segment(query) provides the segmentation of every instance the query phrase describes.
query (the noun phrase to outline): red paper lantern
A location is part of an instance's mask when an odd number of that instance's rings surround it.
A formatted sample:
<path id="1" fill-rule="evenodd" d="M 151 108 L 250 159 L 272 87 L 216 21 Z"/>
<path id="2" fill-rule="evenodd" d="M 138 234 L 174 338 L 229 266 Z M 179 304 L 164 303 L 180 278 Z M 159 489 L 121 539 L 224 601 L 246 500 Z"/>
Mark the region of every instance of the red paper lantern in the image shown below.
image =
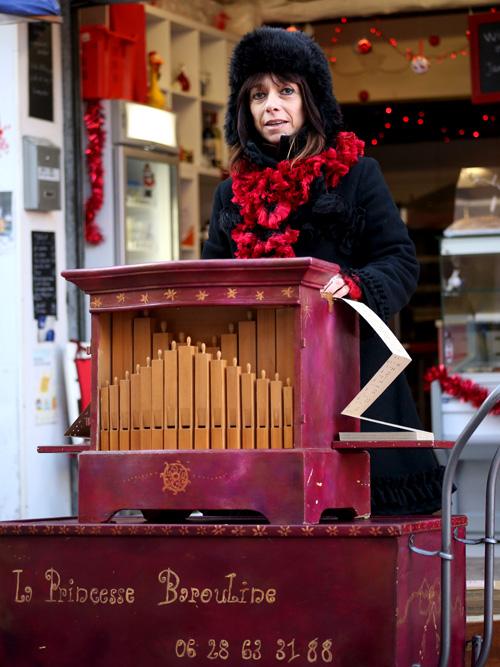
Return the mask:
<path id="1" fill-rule="evenodd" d="M 360 38 L 356 44 L 356 51 L 362 55 L 366 55 L 372 51 L 372 44 L 370 40 L 366 38 Z"/>
<path id="2" fill-rule="evenodd" d="M 366 90 L 361 90 L 358 94 L 358 99 L 361 101 L 359 102 L 366 103 L 369 99 L 369 92 Z"/>
<path id="3" fill-rule="evenodd" d="M 439 35 L 433 34 L 434 35 L 430 35 L 428 39 L 429 44 L 434 47 L 438 46 L 440 43 L 441 39 Z"/>

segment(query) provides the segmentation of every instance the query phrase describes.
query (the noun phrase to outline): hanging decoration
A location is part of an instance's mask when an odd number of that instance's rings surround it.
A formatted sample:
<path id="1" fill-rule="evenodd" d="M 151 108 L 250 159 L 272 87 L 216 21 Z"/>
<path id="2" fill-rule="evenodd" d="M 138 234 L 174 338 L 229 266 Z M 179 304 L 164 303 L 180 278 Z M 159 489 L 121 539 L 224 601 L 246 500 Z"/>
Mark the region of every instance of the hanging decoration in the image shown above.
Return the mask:
<path id="1" fill-rule="evenodd" d="M 356 51 L 362 55 L 365 55 L 371 52 L 373 47 L 371 42 L 369 39 L 365 38 L 360 38 L 356 44 Z"/>
<path id="2" fill-rule="evenodd" d="M 97 214 L 103 204 L 104 178 L 102 154 L 105 140 L 103 107 L 100 100 L 91 100 L 87 102 L 84 118 L 88 141 L 87 147 L 85 151 L 88 176 L 91 190 L 90 194 L 85 203 L 85 238 L 88 243 L 94 245 L 100 244 L 104 238 L 100 229 L 95 220 Z"/>
<path id="3" fill-rule="evenodd" d="M 222 10 L 215 15 L 213 19 L 213 23 L 214 27 L 220 30 L 225 30 L 230 17 L 227 13 Z"/>
<path id="4" fill-rule="evenodd" d="M 477 408 L 481 405 L 490 393 L 488 389 L 469 379 L 464 378 L 457 374 L 449 375 L 446 367 L 442 364 L 428 369 L 424 375 L 425 388 L 429 391 L 430 385 L 433 381 L 438 381 L 443 392 L 460 400 L 460 401 L 469 403 Z M 496 415 L 500 415 L 500 401 L 491 409 L 491 414 Z"/>
<path id="5" fill-rule="evenodd" d="M 343 105 L 343 114 L 347 125 L 358 133 L 369 144 L 375 146 L 379 144 L 408 143 L 424 141 L 440 141 L 447 143 L 458 140 L 477 140 L 481 138 L 499 137 L 497 108 L 494 104 L 481 106 L 473 105 L 467 100 L 458 101 L 418 102 L 402 102 L 391 104 L 373 102 L 368 117 L 359 102 L 368 101 L 368 91 L 358 91 L 356 103 Z"/>
<path id="6" fill-rule="evenodd" d="M 395 37 L 389 36 L 378 27 L 379 23 L 377 21 L 377 25 L 372 25 L 369 30 L 371 35 L 390 45 L 398 55 L 408 61 L 412 69 L 416 73 L 421 74 L 428 71 L 432 63 L 440 64 L 449 59 L 453 60 L 460 56 L 469 56 L 468 42 L 460 48 L 429 56 L 424 55 L 423 44 L 423 39 L 419 39 L 419 47 L 417 52 L 409 48 L 403 49 L 399 46 L 398 41 Z M 335 25 L 333 34 L 330 40 L 332 47 L 326 49 L 329 60 L 333 64 L 337 63 L 337 58 L 331 49 L 340 42 L 341 35 L 345 25 L 348 21 L 346 17 L 342 17 L 339 24 Z M 355 44 L 355 50 L 361 55 L 366 55 L 373 51 L 373 45 L 370 39 L 363 37 L 358 40 Z M 426 39 L 431 46 L 436 47 L 441 43 L 441 35 L 433 34 Z M 470 38 L 469 31 L 466 31 L 465 36 L 467 40 Z"/>
<path id="7" fill-rule="evenodd" d="M 415 55 L 411 60 L 411 68 L 414 73 L 419 74 L 423 74 L 429 71 L 430 64 L 429 60 L 423 55 Z"/>
<path id="8" fill-rule="evenodd" d="M 369 92 L 366 90 L 360 90 L 358 94 L 358 98 L 360 101 L 360 102 L 364 103 L 368 102 L 369 98 Z"/>
<path id="9" fill-rule="evenodd" d="M 425 73 L 429 70 L 430 64 L 429 60 L 425 57 L 424 52 L 423 40 L 419 40 L 419 50 L 418 54 L 411 57 L 410 65 L 414 73 L 419 74 Z"/>

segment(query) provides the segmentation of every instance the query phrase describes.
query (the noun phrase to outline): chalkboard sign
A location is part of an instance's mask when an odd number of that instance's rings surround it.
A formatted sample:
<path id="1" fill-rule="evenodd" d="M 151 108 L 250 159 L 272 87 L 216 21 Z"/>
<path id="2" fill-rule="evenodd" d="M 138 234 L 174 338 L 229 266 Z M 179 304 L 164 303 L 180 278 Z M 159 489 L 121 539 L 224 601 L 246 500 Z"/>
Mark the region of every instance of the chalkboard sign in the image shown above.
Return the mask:
<path id="1" fill-rule="evenodd" d="M 56 271 L 56 259 L 55 236 L 55 232 L 48 232 L 32 231 L 32 275 L 33 297 L 34 317 L 37 319 L 42 316 L 52 316 L 57 317 Z"/>
<path id="2" fill-rule="evenodd" d="M 472 83 L 472 103 L 487 103 L 500 101 L 500 16 L 496 13 L 477 14 L 469 16 L 471 77 Z"/>
<path id="3" fill-rule="evenodd" d="M 52 58 L 52 26 L 48 23 L 29 23 L 28 28 L 28 62 L 29 104 L 29 116 L 53 122 L 53 81 Z"/>

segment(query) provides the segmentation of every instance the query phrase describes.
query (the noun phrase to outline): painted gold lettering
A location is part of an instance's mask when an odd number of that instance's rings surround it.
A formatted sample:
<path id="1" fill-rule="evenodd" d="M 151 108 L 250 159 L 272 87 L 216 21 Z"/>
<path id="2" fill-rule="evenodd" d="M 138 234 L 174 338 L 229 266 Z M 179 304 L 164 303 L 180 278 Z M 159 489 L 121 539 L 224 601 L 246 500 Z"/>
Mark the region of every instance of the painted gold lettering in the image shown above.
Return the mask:
<path id="1" fill-rule="evenodd" d="M 251 590 L 251 595 L 250 600 L 252 604 L 258 604 L 262 603 L 265 597 L 264 591 L 261 589 L 252 587 Z"/>
<path id="2" fill-rule="evenodd" d="M 90 600 L 93 604 L 99 604 L 99 589 L 92 587 L 89 594 Z"/>
<path id="3" fill-rule="evenodd" d="M 226 599 L 226 591 L 225 589 L 221 591 L 220 589 L 216 588 L 215 590 L 214 588 L 215 596 L 215 600 L 217 604 L 225 604 L 227 600 Z"/>
<path id="4" fill-rule="evenodd" d="M 204 588 L 201 592 L 201 594 L 200 598 L 203 603 L 208 603 L 211 601 L 213 594 L 212 590 L 208 588 Z"/>
<path id="5" fill-rule="evenodd" d="M 277 592 L 276 589 L 270 588 L 266 590 L 266 592 L 265 596 L 267 604 L 274 604 L 276 601 Z"/>
<path id="6" fill-rule="evenodd" d="M 191 593 L 189 601 L 189 603 L 196 604 L 200 596 L 200 592 L 199 588 L 191 587 Z"/>
<path id="7" fill-rule="evenodd" d="M 45 573 L 45 578 L 49 583 L 49 597 L 45 602 L 58 602 L 54 597 L 56 592 L 59 588 L 61 579 L 59 573 L 53 568 L 49 568 Z"/>
<path id="8" fill-rule="evenodd" d="M 77 585 L 76 594 L 76 602 L 81 603 L 85 603 L 88 599 L 88 590 L 85 588 L 78 586 Z"/>
<path id="9" fill-rule="evenodd" d="M 69 582 L 69 589 L 68 602 L 74 602 L 73 597 L 73 593 L 74 579 L 70 578 L 68 584 Z"/>
<path id="10" fill-rule="evenodd" d="M 29 586 L 25 586 L 21 594 L 21 586 L 20 581 L 23 570 L 21 569 L 17 569 L 12 571 L 16 578 L 16 588 L 14 601 L 17 603 L 29 603 L 32 598 L 32 588 Z"/>
<path id="11" fill-rule="evenodd" d="M 171 568 L 167 568 L 159 572 L 158 579 L 163 586 L 163 598 L 158 602 L 158 606 L 169 605 L 177 602 L 197 605 L 201 603 L 206 604 L 210 603 L 221 604 L 250 604 L 254 605 L 267 604 L 275 604 L 277 600 L 277 590 L 273 588 L 264 589 L 249 586 L 247 581 L 243 580 L 239 586 L 237 572 L 231 572 L 224 576 L 226 587 L 203 587 L 182 585 L 180 575 Z"/>
<path id="12" fill-rule="evenodd" d="M 180 582 L 180 578 L 174 571 L 169 568 L 160 572 L 158 576 L 159 581 L 166 584 L 164 600 L 158 603 L 158 606 L 166 605 L 174 603 L 178 598 L 177 590 Z"/>
<path id="13" fill-rule="evenodd" d="M 128 587 L 125 592 L 125 598 L 127 603 L 132 605 L 135 601 L 135 591 L 132 587 Z"/>
<path id="14" fill-rule="evenodd" d="M 228 603 L 234 603 L 239 602 L 239 600 L 238 596 L 233 595 L 232 592 L 233 583 L 236 576 L 236 573 L 231 573 L 225 576 L 225 578 L 229 580 L 229 582 L 227 592 L 227 599 Z"/>
<path id="15" fill-rule="evenodd" d="M 241 604 L 245 604 L 246 602 L 246 594 L 249 590 L 248 586 L 248 582 L 244 581 L 242 583 L 242 587 L 240 590 L 240 600 L 239 600 Z"/>

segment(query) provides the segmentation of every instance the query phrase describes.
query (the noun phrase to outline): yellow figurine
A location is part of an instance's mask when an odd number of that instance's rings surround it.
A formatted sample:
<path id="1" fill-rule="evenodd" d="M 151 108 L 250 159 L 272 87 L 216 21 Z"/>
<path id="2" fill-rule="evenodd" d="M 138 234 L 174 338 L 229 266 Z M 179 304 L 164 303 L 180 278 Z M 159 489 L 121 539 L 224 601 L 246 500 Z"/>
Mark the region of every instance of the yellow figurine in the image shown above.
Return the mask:
<path id="1" fill-rule="evenodd" d="M 155 51 L 150 51 L 148 55 L 149 65 L 149 86 L 147 96 L 147 104 L 157 108 L 165 109 L 166 103 L 166 98 L 159 85 L 160 73 L 160 69 L 164 62 L 160 55 Z"/>

